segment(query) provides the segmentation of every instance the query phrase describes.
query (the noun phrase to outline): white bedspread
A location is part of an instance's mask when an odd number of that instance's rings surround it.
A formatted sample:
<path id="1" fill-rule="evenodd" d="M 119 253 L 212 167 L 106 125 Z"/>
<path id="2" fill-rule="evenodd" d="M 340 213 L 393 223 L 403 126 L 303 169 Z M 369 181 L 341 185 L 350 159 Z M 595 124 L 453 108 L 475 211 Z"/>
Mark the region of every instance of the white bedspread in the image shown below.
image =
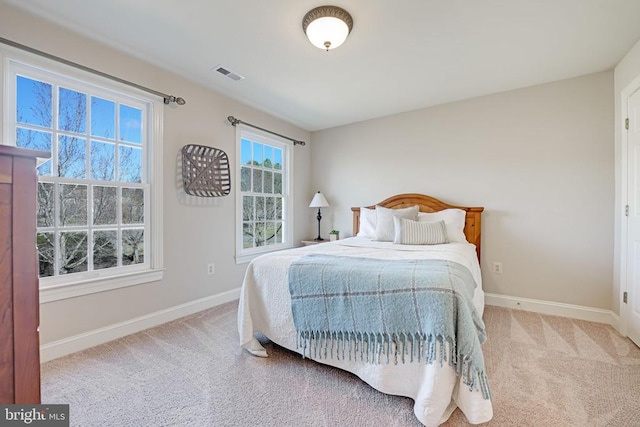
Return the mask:
<path id="1" fill-rule="evenodd" d="M 355 237 L 342 240 L 267 254 L 254 259 L 247 268 L 239 302 L 238 325 L 241 346 L 256 354 L 266 356 L 265 350 L 254 337 L 255 333 L 260 332 L 277 344 L 290 350 L 300 353 L 296 348 L 296 331 L 293 323 L 288 282 L 288 268 L 293 260 L 307 253 L 323 253 L 336 255 L 388 259 L 422 259 L 437 258 L 456 262 L 468 268 L 478 284 L 473 300 L 479 314 L 483 314 L 484 298 L 480 269 L 474 245 L 467 243 L 455 243 L 431 246 L 413 246 L 397 245 L 387 242 L 378 242 L 363 238 Z M 454 368 L 447 365 L 418 363 L 374 364 L 364 362 L 333 359 L 322 359 L 317 362 L 344 369 L 356 375 L 376 389 L 384 393 L 409 397 L 415 400 L 414 413 L 425 426 L 436 426 L 446 421 L 458 406 L 471 424 L 487 422 L 493 414 L 491 401 L 483 399 L 480 391 L 470 391 L 456 375 Z"/>

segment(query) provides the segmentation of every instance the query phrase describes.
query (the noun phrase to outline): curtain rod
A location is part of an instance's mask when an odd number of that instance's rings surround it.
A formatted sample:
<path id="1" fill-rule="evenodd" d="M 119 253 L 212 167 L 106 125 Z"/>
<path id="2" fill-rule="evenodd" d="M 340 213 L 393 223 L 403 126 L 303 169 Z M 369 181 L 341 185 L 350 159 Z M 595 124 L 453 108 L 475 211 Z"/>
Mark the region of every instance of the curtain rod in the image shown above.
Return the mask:
<path id="1" fill-rule="evenodd" d="M 183 105 L 187 102 L 181 97 L 177 97 L 160 92 L 114 76 L 59 57 L 27 46 L 2 37 L 0 37 L 0 43 L 8 45 L 37 55 L 86 71 L 117 82 L 125 84 L 158 96 L 162 97 L 165 105 L 174 102 L 179 105 Z"/>
<path id="2" fill-rule="evenodd" d="M 269 133 L 291 141 L 293 142 L 294 146 L 297 145 L 305 146 L 307 144 L 303 141 L 294 139 L 255 125 L 242 121 L 232 116 L 228 116 L 227 118 L 230 123 L 234 126 L 238 124 L 243 124 Z"/>

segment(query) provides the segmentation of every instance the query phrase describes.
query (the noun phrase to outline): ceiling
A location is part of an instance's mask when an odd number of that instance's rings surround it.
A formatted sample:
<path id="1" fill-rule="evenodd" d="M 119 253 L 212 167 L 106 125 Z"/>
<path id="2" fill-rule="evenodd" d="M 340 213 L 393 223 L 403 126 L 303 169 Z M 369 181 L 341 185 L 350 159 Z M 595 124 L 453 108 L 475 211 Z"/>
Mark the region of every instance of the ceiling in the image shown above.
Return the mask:
<path id="1" fill-rule="evenodd" d="M 339 0 L 328 2 L 291 0 L 0 0 L 33 13 L 166 69 L 309 130 L 313 131 L 444 103 L 612 69 L 640 38 L 640 0 Z M 328 52 L 315 48 L 305 37 L 301 24 L 306 11 L 324 4 L 333 4 L 349 11 L 354 21 L 353 30 L 343 46 Z M 220 64 L 246 78 L 236 82 L 210 70 Z M 169 87 L 155 89 L 181 96 Z"/>

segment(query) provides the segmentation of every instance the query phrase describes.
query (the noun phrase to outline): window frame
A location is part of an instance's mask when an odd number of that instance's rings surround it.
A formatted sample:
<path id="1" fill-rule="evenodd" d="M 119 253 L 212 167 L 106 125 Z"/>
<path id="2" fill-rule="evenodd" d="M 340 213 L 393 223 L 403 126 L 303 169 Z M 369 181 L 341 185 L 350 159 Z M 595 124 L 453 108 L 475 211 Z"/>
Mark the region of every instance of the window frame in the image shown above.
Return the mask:
<path id="1" fill-rule="evenodd" d="M 160 98 L 143 91 L 79 69 L 7 46 L 0 46 L 0 72 L 3 82 L 3 89 L 0 133 L 3 137 L 3 144 L 16 146 L 15 132 L 18 125 L 16 118 L 16 75 L 24 75 L 30 78 L 38 78 L 65 86 L 65 82 L 75 90 L 84 87 L 91 90 L 91 94 L 106 94 L 110 100 L 124 100 L 125 104 L 135 106 L 144 105 L 147 113 L 143 125 L 147 130 L 146 152 L 143 156 L 143 182 L 132 186 L 135 187 L 148 186 L 145 199 L 145 226 L 149 231 L 145 238 L 145 260 L 144 264 L 90 271 L 68 275 L 53 276 L 40 279 L 40 302 L 44 303 L 151 282 L 162 280 L 164 268 L 162 232 L 163 222 L 162 204 L 163 190 L 163 102 Z M 90 178 L 81 180 L 88 185 L 94 181 Z M 122 187 L 131 187 L 125 183 Z"/>
<path id="2" fill-rule="evenodd" d="M 294 212 L 293 201 L 293 144 L 288 140 L 239 124 L 236 128 L 236 159 L 235 163 L 236 169 L 235 175 L 236 217 L 236 263 L 240 264 L 249 262 L 256 257 L 265 253 L 288 249 L 293 247 Z M 242 139 L 248 139 L 252 141 L 276 147 L 282 149 L 283 165 L 282 170 L 283 180 L 282 184 L 283 208 L 282 216 L 283 226 L 282 243 L 250 248 L 243 248 L 243 193 L 241 189 L 241 153 Z"/>

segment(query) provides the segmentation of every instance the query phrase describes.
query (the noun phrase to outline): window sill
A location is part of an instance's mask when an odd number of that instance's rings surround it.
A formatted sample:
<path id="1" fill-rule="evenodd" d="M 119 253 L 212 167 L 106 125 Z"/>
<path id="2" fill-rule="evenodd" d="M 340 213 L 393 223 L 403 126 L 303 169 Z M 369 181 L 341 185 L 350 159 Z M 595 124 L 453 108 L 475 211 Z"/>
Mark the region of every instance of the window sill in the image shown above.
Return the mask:
<path id="1" fill-rule="evenodd" d="M 40 288 L 40 303 L 47 303 L 76 297 L 101 292 L 162 280 L 164 269 L 157 269 L 125 274 L 116 277 L 100 278 L 86 280 L 69 284 L 58 285 Z"/>
<path id="2" fill-rule="evenodd" d="M 245 264 L 250 262 L 254 259 L 262 255 L 279 251 L 294 248 L 290 245 L 286 245 L 288 246 L 281 247 L 268 251 L 262 251 L 254 253 L 241 255 L 236 255 L 235 259 L 237 264 Z"/>

